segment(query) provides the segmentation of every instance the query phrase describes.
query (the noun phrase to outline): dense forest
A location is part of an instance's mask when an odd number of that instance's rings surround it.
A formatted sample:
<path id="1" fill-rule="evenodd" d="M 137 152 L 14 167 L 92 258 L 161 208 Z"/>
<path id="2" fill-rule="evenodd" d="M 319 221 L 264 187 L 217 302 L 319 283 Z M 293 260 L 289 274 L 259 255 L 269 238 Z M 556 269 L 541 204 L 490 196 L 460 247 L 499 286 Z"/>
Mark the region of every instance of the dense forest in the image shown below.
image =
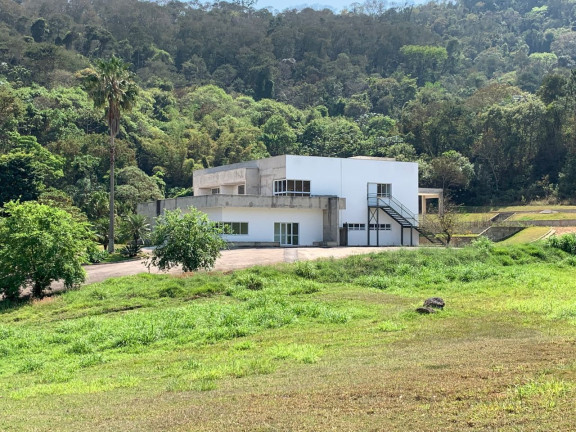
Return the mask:
<path id="1" fill-rule="evenodd" d="M 138 201 L 189 194 L 194 169 L 287 153 L 329 156 L 373 155 L 420 162 L 421 186 L 442 187 L 459 202 L 474 205 L 544 200 L 571 201 L 576 185 L 576 51 L 576 0 L 464 0 L 389 8 L 386 1 L 372 0 L 353 4 L 341 13 L 313 9 L 274 11 L 253 8 L 250 1 L 204 3 L 196 1 L 80 0 L 0 0 L 0 203 L 17 198 L 77 208 L 92 221 L 102 220 L 108 212 L 109 150 L 108 127 L 103 109 L 96 108 L 80 77 L 101 59 L 116 57 L 129 64 L 139 90 L 133 109 L 122 113 L 116 144 L 116 201 L 118 214 L 129 214 Z"/>

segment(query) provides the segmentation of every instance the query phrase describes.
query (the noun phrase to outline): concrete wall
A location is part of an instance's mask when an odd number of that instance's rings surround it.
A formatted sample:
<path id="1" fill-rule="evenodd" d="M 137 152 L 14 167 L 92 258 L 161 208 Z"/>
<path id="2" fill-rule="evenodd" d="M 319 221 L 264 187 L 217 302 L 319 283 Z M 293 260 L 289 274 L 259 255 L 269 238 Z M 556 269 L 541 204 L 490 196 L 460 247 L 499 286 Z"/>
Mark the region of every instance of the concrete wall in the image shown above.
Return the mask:
<path id="1" fill-rule="evenodd" d="M 210 195 L 213 188 L 220 188 L 220 193 L 225 194 L 237 194 L 237 189 L 238 185 L 246 185 L 246 194 L 259 194 L 259 183 L 258 168 L 242 167 L 238 168 L 214 172 L 197 171 L 193 174 L 194 192 L 195 196 Z"/>
<path id="2" fill-rule="evenodd" d="M 273 194 L 274 181 L 289 178 L 287 177 L 286 162 L 287 156 L 283 155 L 257 161 L 259 168 L 259 180 L 260 186 L 259 195 L 272 196 Z"/>
<path id="3" fill-rule="evenodd" d="M 502 241 L 523 230 L 525 227 L 499 226 L 493 226 L 483 231 L 480 235 L 484 236 L 495 242 Z"/>

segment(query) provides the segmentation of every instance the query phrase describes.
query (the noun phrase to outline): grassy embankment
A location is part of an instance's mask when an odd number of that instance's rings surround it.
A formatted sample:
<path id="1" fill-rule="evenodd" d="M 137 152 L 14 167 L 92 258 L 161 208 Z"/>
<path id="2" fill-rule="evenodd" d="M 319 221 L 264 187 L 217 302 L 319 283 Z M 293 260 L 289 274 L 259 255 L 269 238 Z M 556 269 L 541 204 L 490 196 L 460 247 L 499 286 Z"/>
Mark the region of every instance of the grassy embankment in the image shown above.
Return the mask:
<path id="1" fill-rule="evenodd" d="M 30 304 L 0 306 L 0 431 L 89 430 L 407 430 L 569 430 L 576 422 L 576 347 L 573 342 L 576 331 L 576 258 L 538 244 L 509 247 L 411 250 L 245 270 L 230 274 L 200 274 L 185 278 L 149 275 L 115 279 Z M 445 312 L 421 317 L 413 311 L 426 297 L 440 295 L 448 302 Z"/>

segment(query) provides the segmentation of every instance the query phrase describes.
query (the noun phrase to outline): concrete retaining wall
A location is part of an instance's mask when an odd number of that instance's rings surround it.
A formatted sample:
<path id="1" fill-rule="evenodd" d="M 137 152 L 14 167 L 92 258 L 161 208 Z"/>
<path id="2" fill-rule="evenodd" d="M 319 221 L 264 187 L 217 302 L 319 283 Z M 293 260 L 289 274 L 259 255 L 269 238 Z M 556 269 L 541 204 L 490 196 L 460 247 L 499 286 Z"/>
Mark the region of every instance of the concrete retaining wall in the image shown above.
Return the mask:
<path id="1" fill-rule="evenodd" d="M 495 242 L 502 241 L 523 230 L 525 227 L 511 226 L 492 226 L 479 235 L 481 235 L 486 237 Z"/>

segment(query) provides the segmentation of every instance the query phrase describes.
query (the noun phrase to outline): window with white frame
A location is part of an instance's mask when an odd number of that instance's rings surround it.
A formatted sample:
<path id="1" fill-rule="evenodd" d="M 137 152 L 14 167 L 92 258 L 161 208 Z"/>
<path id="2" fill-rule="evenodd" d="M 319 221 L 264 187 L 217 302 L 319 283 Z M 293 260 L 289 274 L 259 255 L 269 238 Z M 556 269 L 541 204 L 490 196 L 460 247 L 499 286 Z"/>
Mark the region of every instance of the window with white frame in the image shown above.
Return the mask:
<path id="1" fill-rule="evenodd" d="M 212 188 L 211 190 L 211 194 L 213 195 L 220 194 L 220 188 Z"/>
<path id="2" fill-rule="evenodd" d="M 346 227 L 348 231 L 365 231 L 366 228 L 365 227 L 366 225 L 362 223 L 349 223 L 345 224 L 345 229 Z"/>
<path id="3" fill-rule="evenodd" d="M 218 227 L 223 228 L 227 231 L 226 234 L 235 235 L 248 235 L 248 222 L 217 222 Z"/>
<path id="4" fill-rule="evenodd" d="M 310 196 L 310 180 L 289 180 L 285 179 L 283 180 L 274 180 L 274 195 L 283 196 Z"/>
<path id="5" fill-rule="evenodd" d="M 377 197 L 388 198 L 390 198 L 392 194 L 391 193 L 391 184 L 377 184 Z"/>
<path id="6" fill-rule="evenodd" d="M 391 224 L 387 224 L 385 223 L 383 224 L 370 224 L 369 227 L 370 230 L 382 230 L 386 231 L 391 230 Z"/>
<path id="7" fill-rule="evenodd" d="M 244 195 L 245 193 L 245 185 L 238 185 L 237 190 L 237 194 L 240 195 Z"/>

